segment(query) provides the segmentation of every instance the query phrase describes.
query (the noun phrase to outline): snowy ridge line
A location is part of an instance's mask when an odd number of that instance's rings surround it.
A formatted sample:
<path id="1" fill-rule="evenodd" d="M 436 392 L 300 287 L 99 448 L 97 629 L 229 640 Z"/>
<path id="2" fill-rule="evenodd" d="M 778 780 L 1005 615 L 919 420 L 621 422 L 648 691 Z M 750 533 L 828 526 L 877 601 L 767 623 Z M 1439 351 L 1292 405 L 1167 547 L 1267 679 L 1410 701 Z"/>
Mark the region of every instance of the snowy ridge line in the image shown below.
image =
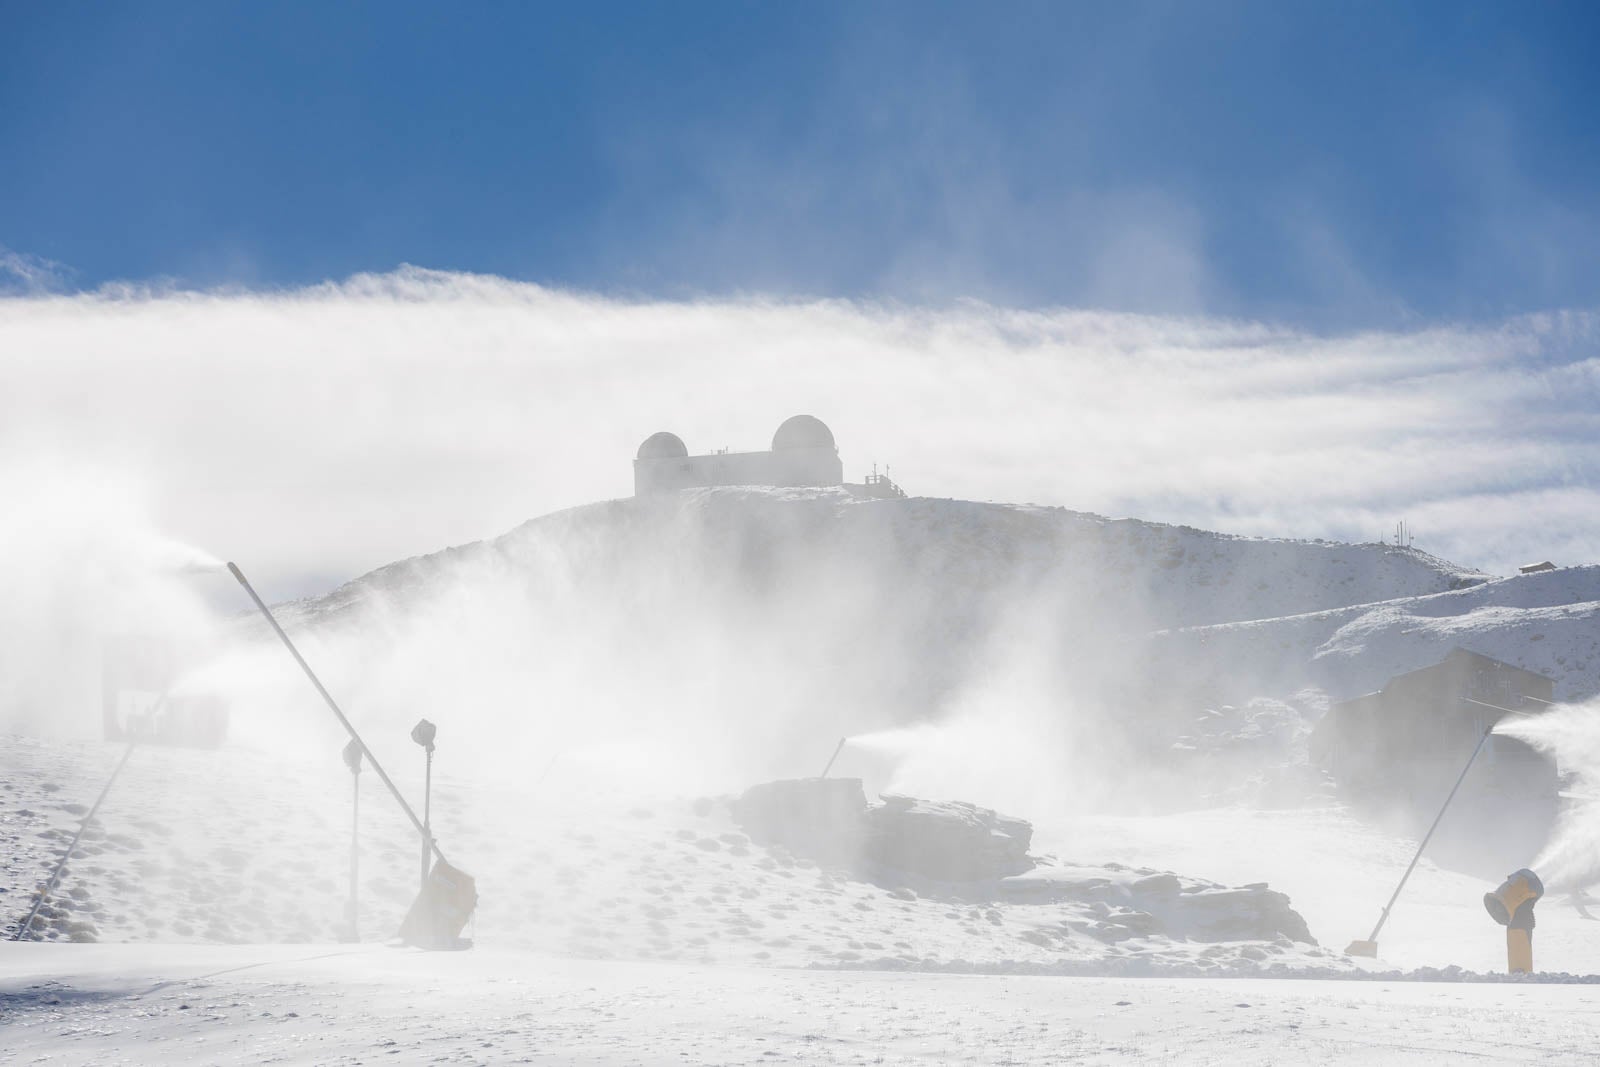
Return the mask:
<path id="1" fill-rule="evenodd" d="M 1161 638 L 1241 631 L 1344 617 L 1356 618 L 1370 611 L 1398 605 L 1407 605 L 1423 600 L 1457 595 L 1464 590 L 1451 590 L 1420 596 L 1404 596 L 1344 606 L 1279 616 L 1268 616 L 1260 618 L 1152 629 L 1147 636 L 1153 638 Z M 1493 581 L 1506 581 L 1512 579 L 1496 579 Z"/>
<path id="2" fill-rule="evenodd" d="M 918 497 L 890 501 L 858 498 L 845 487 L 800 489 L 717 487 L 644 498 L 622 498 L 579 505 L 527 520 L 503 534 L 384 564 L 325 593 L 273 606 L 295 621 L 321 622 L 357 607 L 372 594 L 420 593 L 419 584 L 456 566 L 528 565 L 527 550 L 536 541 L 570 549 L 575 535 L 627 539 L 642 524 L 697 539 L 726 537 L 735 518 L 760 525 L 763 509 L 782 509 L 815 524 L 825 514 L 824 526 L 850 534 L 873 528 L 901 537 L 900 548 L 939 552 L 965 547 L 987 555 L 999 545 L 1023 571 L 1050 571 L 1053 564 L 1074 557 L 1084 566 L 1083 553 L 1127 561 L 1149 581 L 1172 567 L 1180 568 L 1178 585 L 1192 584 L 1181 575 L 1194 570 L 1201 586 L 1211 584 L 1206 574 L 1221 568 L 1216 589 L 1227 585 L 1232 566 L 1244 561 L 1227 554 L 1236 550 L 1259 555 L 1262 567 L 1280 569 L 1270 553 L 1314 553 L 1317 568 L 1354 568 L 1353 576 L 1370 582 L 1387 560 L 1398 560 L 1441 581 L 1480 583 L 1492 577 L 1409 546 L 1240 535 L 1129 517 L 1114 518 L 1060 506 Z M 870 555 L 884 543 L 857 543 L 852 548 Z M 1282 618 L 1297 612 L 1268 612 L 1252 618 Z M 1352 606 L 1335 602 L 1327 611 Z M 1358 603 L 1384 602 L 1370 596 Z"/>
<path id="3" fill-rule="evenodd" d="M 1456 648 L 1464 648 L 1553 679 L 1557 702 L 1582 702 L 1600 691 L 1600 566 L 1584 565 L 1484 582 L 1467 588 L 1282 617 L 1171 628 L 1148 635 L 1150 651 L 1168 664 L 1166 672 L 1202 681 L 1216 701 L 1239 704 L 1260 696 L 1280 699 L 1311 686 L 1321 689 L 1330 700 L 1342 700 L 1379 689 L 1393 676 L 1434 664 Z"/>
<path id="4" fill-rule="evenodd" d="M 947 961 L 927 960 L 915 962 L 892 957 L 871 960 L 809 963 L 805 969 L 829 971 L 896 971 L 924 973 L 1025 976 L 1031 977 L 1249 979 L 1335 980 L 1357 982 L 1419 982 L 1498 984 L 1600 985 L 1600 974 L 1573 974 L 1565 972 L 1506 973 L 1473 971 L 1455 965 L 1384 971 L 1320 966 L 1299 967 L 1279 962 L 1263 966 L 1234 962 L 1202 967 L 1131 957 L 1119 957 L 1051 962 L 1008 960 L 986 963 L 959 959 Z"/>
<path id="5" fill-rule="evenodd" d="M 1552 575 L 1557 575 L 1569 590 L 1576 578 L 1590 580 L 1594 585 L 1587 599 L 1558 604 L 1475 603 L 1464 610 L 1434 614 L 1423 613 L 1418 617 L 1442 619 L 1464 615 L 1472 611 L 1495 609 L 1526 611 L 1577 607 L 1600 600 L 1600 565 L 1591 564 L 1566 568 L 1553 572 L 1486 579 L 1469 587 L 1419 595 L 1405 596 L 1281 616 L 1164 628 L 1150 631 L 1150 637 L 1166 637 L 1267 627 L 1283 624 L 1333 619 L 1344 616 L 1354 618 L 1372 611 L 1401 606 L 1431 606 L 1449 603 L 1458 598 L 1476 601 L 1489 600 L 1492 593 L 1524 590 L 1536 584 L 1555 585 Z"/>

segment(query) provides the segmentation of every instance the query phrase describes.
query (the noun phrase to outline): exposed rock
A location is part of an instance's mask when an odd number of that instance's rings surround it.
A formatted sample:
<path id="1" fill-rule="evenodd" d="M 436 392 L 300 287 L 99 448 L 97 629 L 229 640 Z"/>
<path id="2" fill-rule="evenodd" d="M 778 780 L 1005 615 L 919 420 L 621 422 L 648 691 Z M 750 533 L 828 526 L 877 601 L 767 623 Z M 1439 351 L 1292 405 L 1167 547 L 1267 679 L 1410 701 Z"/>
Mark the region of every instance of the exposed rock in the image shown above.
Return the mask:
<path id="1" fill-rule="evenodd" d="M 867 832 L 863 858 L 870 863 L 941 881 L 975 881 L 1002 878 L 1028 871 L 1036 864 L 1026 853 L 1032 837 L 1031 823 L 964 802 L 937 802 L 886 794 L 881 805 L 874 805 L 866 812 Z"/>
<path id="2" fill-rule="evenodd" d="M 868 804 L 859 778 L 813 778 L 770 782 L 752 787 L 732 803 L 733 817 L 756 843 L 779 846 L 813 860 L 901 872 L 925 879 L 962 882 L 1000 879 L 1032 869 L 1033 861 L 1026 855 L 1032 832 L 1030 823 L 964 802 L 937 802 L 886 794 L 881 803 Z"/>
<path id="3" fill-rule="evenodd" d="M 1123 868 L 1062 866 L 1039 869 L 1004 881 L 999 888 L 1003 899 L 1014 903 L 1098 905 L 1109 908 L 1104 922 L 1131 930 L 1138 935 L 1156 932 L 1172 937 L 1206 942 L 1287 939 L 1307 944 L 1316 945 L 1304 919 L 1290 907 L 1290 898 L 1259 883 L 1233 888 L 1201 880 Z"/>
<path id="4" fill-rule="evenodd" d="M 865 818 L 868 805 L 860 778 L 812 778 L 774 781 L 753 786 L 732 803 L 733 820 L 758 844 L 781 846 L 796 855 L 826 862 L 853 863 L 859 859 L 866 828 Z"/>

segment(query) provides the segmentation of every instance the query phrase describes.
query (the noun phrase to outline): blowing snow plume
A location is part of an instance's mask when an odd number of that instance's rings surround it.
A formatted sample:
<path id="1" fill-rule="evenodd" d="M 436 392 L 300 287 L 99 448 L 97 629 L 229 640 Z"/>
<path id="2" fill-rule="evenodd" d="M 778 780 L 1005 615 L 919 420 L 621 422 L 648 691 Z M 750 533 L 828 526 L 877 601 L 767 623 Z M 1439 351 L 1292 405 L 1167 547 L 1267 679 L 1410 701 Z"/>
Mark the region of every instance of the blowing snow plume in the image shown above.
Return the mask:
<path id="1" fill-rule="evenodd" d="M 1572 775 L 1574 790 L 1579 795 L 1562 815 L 1550 839 L 1533 866 L 1551 888 L 1574 891 L 1600 882 L 1600 781 L 1600 702 L 1558 707 L 1538 716 L 1503 720 L 1494 731 L 1522 740 L 1555 760 L 1560 769 Z"/>
<path id="2" fill-rule="evenodd" d="M 1184 795 L 1186 771 L 1168 766 L 1175 715 L 1196 710 L 1183 670 L 1148 670 L 1146 637 L 1157 628 L 1291 614 L 1389 595 L 1444 590 L 1458 574 L 1424 557 L 1381 548 L 1258 541 L 1056 509 L 927 499 L 861 500 L 844 489 L 767 490 L 727 488 L 614 501 L 545 516 L 500 537 L 389 565 L 319 598 L 282 605 L 278 614 L 361 729 L 387 736 L 425 715 L 450 734 L 453 756 L 497 777 L 523 778 L 559 753 L 562 772 L 684 791 L 736 790 L 763 778 L 814 775 L 840 736 L 853 737 L 834 772 L 934 798 L 959 798 L 1023 814 L 1120 802 L 1158 808 L 1162 791 Z M 260 710 L 245 721 L 283 724 L 304 697 L 264 630 L 247 618 L 228 676 L 254 679 L 239 699 Z"/>
<path id="3" fill-rule="evenodd" d="M 101 650 L 106 641 L 132 634 L 181 644 L 204 641 L 214 624 L 203 595 L 207 572 L 220 572 L 221 564 L 207 553 L 159 534 L 150 520 L 136 482 L 120 472 L 99 468 L 44 463 L 0 470 L 0 494 L 8 503 L 0 522 L 0 556 L 7 568 L 6 595 L 0 599 L 0 647 L 6 648 L 6 669 L 0 676 L 0 729 L 62 736 L 81 736 L 98 732 Z"/>
<path id="4" fill-rule="evenodd" d="M 1071 536 L 1069 515 L 947 502 L 856 502 L 841 490 L 773 491 L 729 489 L 600 504 L 538 519 L 501 538 L 385 567 L 322 598 L 282 606 L 280 616 L 361 726 L 378 718 L 396 728 L 423 714 L 450 725 L 482 769 L 513 776 L 559 752 L 563 764 L 605 778 L 697 789 L 737 788 L 762 777 L 813 774 L 837 737 L 870 729 L 967 716 L 966 707 L 1003 695 L 1013 722 L 996 716 L 986 725 L 995 762 L 981 771 L 990 784 L 1015 776 L 1031 728 L 1073 718 L 1054 692 L 1068 678 L 1078 692 L 1092 692 L 1105 671 L 1087 669 L 1145 626 L 1128 603 L 1089 630 L 1073 605 L 1097 568 L 1063 567 L 1050 545 Z M 293 679 L 275 669 L 253 621 L 241 620 L 232 676 L 274 680 L 239 697 L 261 709 L 250 721 L 269 719 L 269 705 L 294 703 Z M 918 780 L 947 792 L 968 782 L 923 767 Z M 1098 523 L 1087 523 L 1078 544 L 1079 558 L 1099 556 Z M 980 747 L 977 724 L 966 729 L 969 757 Z M 1032 748 L 1071 752 L 1036 735 Z"/>

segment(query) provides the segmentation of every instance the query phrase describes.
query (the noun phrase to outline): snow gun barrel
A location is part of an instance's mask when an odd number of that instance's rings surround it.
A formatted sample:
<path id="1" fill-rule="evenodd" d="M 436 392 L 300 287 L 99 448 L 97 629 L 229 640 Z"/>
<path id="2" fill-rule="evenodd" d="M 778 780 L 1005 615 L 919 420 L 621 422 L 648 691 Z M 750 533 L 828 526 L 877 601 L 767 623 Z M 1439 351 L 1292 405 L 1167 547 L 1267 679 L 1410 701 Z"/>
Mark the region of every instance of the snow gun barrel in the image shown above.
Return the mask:
<path id="1" fill-rule="evenodd" d="M 1345 955 L 1377 958 L 1377 938 L 1401 892 L 1477 757 L 1494 730 L 1493 722 L 1484 731 L 1417 849 L 1388 902 L 1383 909 L 1369 939 L 1352 941 L 1345 950 Z"/>
<path id="2" fill-rule="evenodd" d="M 236 564 L 230 561 L 227 566 L 326 704 L 370 763 L 373 769 L 419 833 L 425 835 L 431 843 L 433 854 L 441 861 L 447 862 L 437 843 L 425 829 L 424 825 L 396 787 L 377 759 L 285 632 Z"/>
<path id="3" fill-rule="evenodd" d="M 846 737 L 841 737 L 832 755 L 828 761 L 819 777 L 826 778 L 837 758 L 848 740 Z"/>

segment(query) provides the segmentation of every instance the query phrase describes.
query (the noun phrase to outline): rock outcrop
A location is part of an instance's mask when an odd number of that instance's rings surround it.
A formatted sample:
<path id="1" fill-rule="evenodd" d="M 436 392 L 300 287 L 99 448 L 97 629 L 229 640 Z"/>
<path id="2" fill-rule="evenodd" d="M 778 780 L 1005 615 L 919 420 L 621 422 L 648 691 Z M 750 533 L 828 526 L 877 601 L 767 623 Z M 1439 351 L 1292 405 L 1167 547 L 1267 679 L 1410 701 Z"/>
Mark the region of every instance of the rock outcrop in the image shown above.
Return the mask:
<path id="1" fill-rule="evenodd" d="M 1000 883 L 1000 897 L 1017 904 L 1087 905 L 1091 916 L 1081 931 L 1106 942 L 1158 933 L 1176 939 L 1209 942 L 1286 939 L 1305 944 L 1316 945 L 1303 917 L 1291 908 L 1288 896 L 1257 882 L 1236 888 L 1144 868 L 1131 869 L 1115 863 L 1097 867 L 1056 866 L 1040 868 Z"/>
<path id="2" fill-rule="evenodd" d="M 774 781 L 750 787 L 732 803 L 732 817 L 756 844 L 781 846 L 793 854 L 824 863 L 852 864 L 859 860 L 867 829 L 865 818 L 868 804 L 860 778 L 812 778 Z"/>
<path id="3" fill-rule="evenodd" d="M 965 802 L 939 802 L 886 794 L 879 803 L 868 803 L 859 778 L 811 779 L 772 781 L 750 788 L 732 803 L 733 817 L 756 843 L 782 846 L 794 854 L 819 861 L 943 882 L 993 881 L 1030 870 L 1035 863 L 1027 854 L 1033 831 L 1028 822 Z"/>
<path id="4" fill-rule="evenodd" d="M 1027 853 L 1032 835 L 1031 823 L 965 802 L 936 802 L 885 793 L 880 804 L 871 806 L 866 813 L 867 830 L 863 858 L 869 863 L 941 881 L 978 881 L 1011 876 L 1030 870 L 1036 865 Z"/>
<path id="5" fill-rule="evenodd" d="M 966 885 L 956 895 L 1020 905 L 1051 905 L 1052 922 L 1019 935 L 1036 944 L 1070 948 L 1070 939 L 1085 936 L 1107 943 L 1152 936 L 1194 942 L 1266 942 L 1316 944 L 1303 917 L 1290 907 L 1289 897 L 1260 883 L 1234 887 L 1159 871 L 1110 863 L 1098 866 L 1056 865 L 1041 867 L 1029 853 L 1032 824 L 966 802 L 925 800 L 886 793 L 877 804 L 867 801 L 860 778 L 773 781 L 752 787 L 731 803 L 734 819 L 754 842 L 821 863 L 847 867 L 876 883 Z M 1240 952 L 1253 959 L 1267 950 L 1248 946 Z"/>

